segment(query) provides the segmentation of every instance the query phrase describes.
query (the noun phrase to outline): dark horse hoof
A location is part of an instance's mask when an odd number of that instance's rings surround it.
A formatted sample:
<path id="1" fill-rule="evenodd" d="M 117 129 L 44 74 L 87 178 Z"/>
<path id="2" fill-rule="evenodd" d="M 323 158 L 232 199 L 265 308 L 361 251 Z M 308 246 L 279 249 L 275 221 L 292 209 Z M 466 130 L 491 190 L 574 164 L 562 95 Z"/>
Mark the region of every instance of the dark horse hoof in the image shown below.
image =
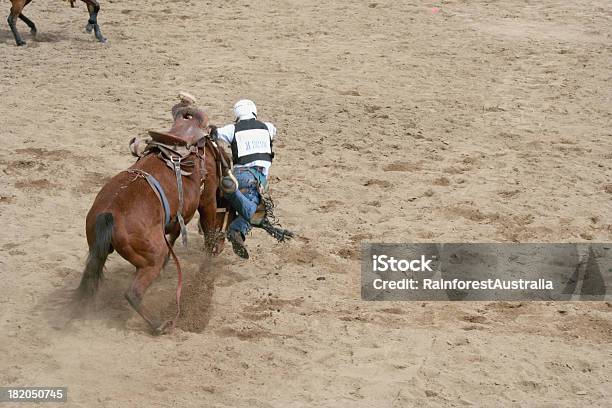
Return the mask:
<path id="1" fill-rule="evenodd" d="M 93 31 L 94 27 L 94 25 L 90 23 L 88 23 L 85 28 L 86 33 L 91 33 Z"/>
<path id="2" fill-rule="evenodd" d="M 18 40 L 17 42 L 16 40 L 16 45 L 19 46 L 23 46 L 27 45 L 26 41 L 22 40 Z"/>
<path id="3" fill-rule="evenodd" d="M 105 44 L 107 43 L 107 39 L 103 36 L 99 28 L 100 27 L 94 26 L 94 34 L 96 38 L 100 43 Z"/>

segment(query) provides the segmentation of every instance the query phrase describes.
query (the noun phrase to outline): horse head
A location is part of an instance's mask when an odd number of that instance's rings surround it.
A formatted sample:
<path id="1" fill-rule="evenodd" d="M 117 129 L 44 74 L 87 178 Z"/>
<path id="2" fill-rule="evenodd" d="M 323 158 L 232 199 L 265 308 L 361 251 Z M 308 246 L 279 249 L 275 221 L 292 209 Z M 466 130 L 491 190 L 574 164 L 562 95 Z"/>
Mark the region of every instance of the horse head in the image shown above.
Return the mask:
<path id="1" fill-rule="evenodd" d="M 149 135 L 157 142 L 170 145 L 180 145 L 190 147 L 198 144 L 206 135 L 204 131 L 209 125 L 209 119 L 207 114 L 203 111 L 194 106 L 186 106 L 179 104 L 172 108 L 172 113 L 174 122 L 170 130 L 166 132 L 160 131 L 149 131 Z"/>

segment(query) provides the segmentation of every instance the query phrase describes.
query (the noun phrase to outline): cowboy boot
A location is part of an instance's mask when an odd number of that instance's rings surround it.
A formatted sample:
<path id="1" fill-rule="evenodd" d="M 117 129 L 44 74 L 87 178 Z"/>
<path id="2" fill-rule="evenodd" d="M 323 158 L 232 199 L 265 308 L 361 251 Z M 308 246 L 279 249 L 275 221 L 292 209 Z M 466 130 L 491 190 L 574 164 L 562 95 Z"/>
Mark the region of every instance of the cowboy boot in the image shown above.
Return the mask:
<path id="1" fill-rule="evenodd" d="M 225 194 L 230 194 L 235 193 L 238 189 L 238 184 L 237 180 L 234 175 L 230 172 L 228 172 L 227 175 L 223 176 L 221 180 L 220 186 L 222 190 Z"/>
<path id="2" fill-rule="evenodd" d="M 245 259 L 249 259 L 249 254 L 247 248 L 246 248 L 243 234 L 239 231 L 234 230 L 230 230 L 227 235 L 228 239 L 232 244 L 233 250 L 238 257 Z"/>

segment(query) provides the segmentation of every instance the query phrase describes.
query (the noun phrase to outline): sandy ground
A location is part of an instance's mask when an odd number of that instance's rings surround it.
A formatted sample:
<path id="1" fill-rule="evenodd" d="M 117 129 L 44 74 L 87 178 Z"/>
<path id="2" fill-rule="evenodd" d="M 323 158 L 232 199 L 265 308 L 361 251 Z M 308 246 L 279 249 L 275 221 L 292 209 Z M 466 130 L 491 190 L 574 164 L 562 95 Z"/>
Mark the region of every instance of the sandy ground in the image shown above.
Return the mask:
<path id="1" fill-rule="evenodd" d="M 0 31 L 0 283 L 0 385 L 68 385 L 70 407 L 213 407 L 606 406 L 612 397 L 612 306 L 608 303 L 366 303 L 359 298 L 359 245 L 361 241 L 604 242 L 612 241 L 611 44 L 612 15 L 609 1 L 442 1 L 438 3 L 380 0 L 350 2 L 334 1 L 104 1 L 99 20 L 111 43 L 104 47 L 82 32 L 86 19 L 83 3 L 71 10 L 65 2 L 36 0 L 25 11 L 39 25 L 40 37 L 25 48 L 16 48 L 3 16 Z M 212 263 L 203 258 L 195 224 L 190 225 L 190 246 L 178 250 L 187 276 L 184 318 L 173 335 L 153 338 L 122 296 L 134 269 L 114 253 L 107 264 L 107 278 L 88 316 L 65 323 L 67 293 L 78 284 L 87 248 L 84 233 L 85 214 L 105 179 L 131 164 L 126 141 L 150 128 L 168 128 L 170 108 L 179 89 L 196 93 L 216 124 L 230 122 L 232 102 L 247 95 L 259 104 L 260 117 L 275 123 L 280 130 L 271 184 L 283 224 L 299 233 L 298 240 L 283 246 L 258 231 L 247 240 L 253 258 L 245 263 L 228 250 Z M 172 314 L 176 270 L 170 265 L 146 296 L 147 304 L 163 313 Z"/>

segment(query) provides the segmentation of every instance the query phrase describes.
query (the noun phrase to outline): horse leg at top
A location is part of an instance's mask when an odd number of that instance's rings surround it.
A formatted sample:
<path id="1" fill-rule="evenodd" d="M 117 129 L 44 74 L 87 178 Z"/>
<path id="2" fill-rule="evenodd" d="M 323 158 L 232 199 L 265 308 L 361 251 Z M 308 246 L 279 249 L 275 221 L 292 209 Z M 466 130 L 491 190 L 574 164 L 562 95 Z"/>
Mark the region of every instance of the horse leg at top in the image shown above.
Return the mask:
<path id="1" fill-rule="evenodd" d="M 21 13 L 23 9 L 28 2 L 27 0 L 11 0 L 12 5 L 10 11 L 10 13 L 7 20 L 15 39 L 17 46 L 21 46 L 27 44 L 21 37 L 17 29 L 16 24 L 16 19 L 21 16 Z"/>
<path id="2" fill-rule="evenodd" d="M 101 31 L 97 22 L 97 17 L 100 7 L 98 0 L 82 0 L 86 3 L 88 10 L 89 14 L 89 18 L 88 23 L 86 26 L 86 32 L 91 33 L 93 29 L 96 39 L 103 43 L 107 43 L 107 39 L 102 35 Z"/>
<path id="3" fill-rule="evenodd" d="M 33 21 L 32 21 L 24 15 L 20 13 L 19 17 L 30 29 L 31 34 L 35 37 L 37 33 L 37 29 Z"/>
<path id="4" fill-rule="evenodd" d="M 21 14 L 20 12 L 19 17 L 30 29 L 31 34 L 35 37 L 37 33 L 37 29 L 33 21 L 32 21 L 28 18 L 22 13 Z M 32 0 L 27 0 L 24 6 L 24 7 L 28 5 Z"/>

